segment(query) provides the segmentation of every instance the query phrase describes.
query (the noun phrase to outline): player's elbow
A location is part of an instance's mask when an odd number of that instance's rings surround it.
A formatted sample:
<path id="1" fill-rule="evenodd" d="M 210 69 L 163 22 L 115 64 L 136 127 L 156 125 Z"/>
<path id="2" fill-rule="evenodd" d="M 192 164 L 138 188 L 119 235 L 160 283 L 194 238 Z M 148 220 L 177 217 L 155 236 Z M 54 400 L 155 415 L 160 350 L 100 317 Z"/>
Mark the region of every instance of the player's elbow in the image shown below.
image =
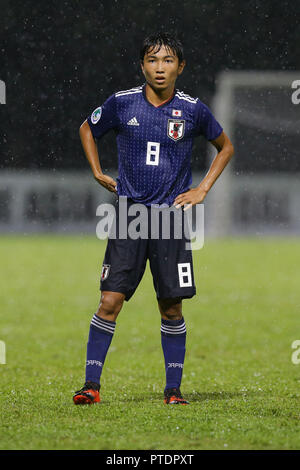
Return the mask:
<path id="1" fill-rule="evenodd" d="M 228 150 L 229 158 L 231 159 L 233 157 L 234 153 L 234 147 L 232 143 L 230 141 L 228 145 Z"/>
<path id="2" fill-rule="evenodd" d="M 234 154 L 234 147 L 231 141 L 227 135 L 225 140 L 224 147 L 226 148 L 226 152 L 228 156 L 229 161 L 230 160 Z"/>

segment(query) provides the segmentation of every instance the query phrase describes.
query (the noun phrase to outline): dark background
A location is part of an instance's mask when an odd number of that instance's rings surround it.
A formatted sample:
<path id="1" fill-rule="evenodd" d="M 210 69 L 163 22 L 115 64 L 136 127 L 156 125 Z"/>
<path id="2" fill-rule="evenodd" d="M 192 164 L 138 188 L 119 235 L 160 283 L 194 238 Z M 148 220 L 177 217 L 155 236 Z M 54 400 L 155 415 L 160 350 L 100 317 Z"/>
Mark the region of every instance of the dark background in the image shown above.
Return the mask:
<path id="1" fill-rule="evenodd" d="M 142 84 L 144 80 L 139 68 L 139 49 L 144 36 L 162 28 L 176 33 L 183 42 L 187 66 L 182 76 L 178 80 L 178 88 L 210 105 L 215 89 L 215 78 L 221 70 L 300 70 L 299 42 L 300 34 L 300 2 L 294 1 L 176 1 L 112 0 L 51 1 L 47 3 L 32 1 L 0 1 L 1 14 L 0 23 L 0 79 L 4 80 L 7 88 L 6 105 L 0 106 L 0 144 L 1 168 L 14 168 L 87 169 L 88 165 L 81 149 L 78 132 L 79 126 L 89 113 L 114 92 Z M 104 170 L 116 167 L 117 159 L 113 135 L 109 135 L 101 141 L 101 160 Z M 193 155 L 193 169 L 202 170 L 207 166 L 205 141 L 198 139 Z M 294 171 L 300 168 L 296 158 Z"/>

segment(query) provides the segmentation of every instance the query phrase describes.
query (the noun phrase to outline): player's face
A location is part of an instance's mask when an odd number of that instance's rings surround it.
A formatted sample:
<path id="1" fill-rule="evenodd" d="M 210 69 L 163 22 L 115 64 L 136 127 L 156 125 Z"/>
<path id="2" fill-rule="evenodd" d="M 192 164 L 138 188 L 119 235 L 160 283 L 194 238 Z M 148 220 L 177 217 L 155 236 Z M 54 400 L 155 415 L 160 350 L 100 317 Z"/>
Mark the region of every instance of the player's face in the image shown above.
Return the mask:
<path id="1" fill-rule="evenodd" d="M 185 61 L 179 64 L 178 58 L 173 51 L 163 45 L 159 50 L 157 48 L 145 54 L 143 63 L 141 64 L 142 70 L 148 84 L 157 91 L 174 88 L 177 77 L 181 74 L 185 65 Z"/>

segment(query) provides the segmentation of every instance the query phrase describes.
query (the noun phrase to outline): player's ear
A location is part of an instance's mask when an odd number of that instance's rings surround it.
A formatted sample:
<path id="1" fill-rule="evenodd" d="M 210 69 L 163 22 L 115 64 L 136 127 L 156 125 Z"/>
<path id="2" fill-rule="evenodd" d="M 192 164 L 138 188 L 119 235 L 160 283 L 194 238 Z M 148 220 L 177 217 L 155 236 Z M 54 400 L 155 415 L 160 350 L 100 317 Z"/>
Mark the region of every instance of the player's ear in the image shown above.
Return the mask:
<path id="1" fill-rule="evenodd" d="M 143 61 L 140 61 L 140 64 L 143 75 L 144 73 L 144 66 Z"/>
<path id="2" fill-rule="evenodd" d="M 183 71 L 184 68 L 186 64 L 186 62 L 187 61 L 183 60 L 179 63 L 178 70 L 178 75 L 180 75 Z"/>

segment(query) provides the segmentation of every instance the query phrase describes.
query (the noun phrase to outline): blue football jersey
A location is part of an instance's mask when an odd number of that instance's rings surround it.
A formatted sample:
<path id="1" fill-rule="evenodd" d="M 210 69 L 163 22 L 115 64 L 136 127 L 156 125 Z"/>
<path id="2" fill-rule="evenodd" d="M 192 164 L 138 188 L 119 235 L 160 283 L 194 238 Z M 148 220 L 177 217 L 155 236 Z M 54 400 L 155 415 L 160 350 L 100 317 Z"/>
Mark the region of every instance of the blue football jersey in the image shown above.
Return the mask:
<path id="1" fill-rule="evenodd" d="M 192 146 L 195 137 L 202 135 L 208 140 L 214 140 L 221 134 L 223 129 L 214 117 L 208 107 L 197 98 L 193 98 L 186 94 L 176 89 L 171 99 L 156 108 L 146 98 L 145 85 L 115 93 L 106 100 L 103 105 L 94 110 L 87 120 L 94 138 L 98 139 L 112 129 L 116 132 L 118 155 L 118 164 L 117 193 L 121 196 L 126 196 L 134 201 L 147 205 L 156 204 L 165 204 L 172 205 L 177 195 L 188 190 L 192 182 L 191 161 Z"/>

